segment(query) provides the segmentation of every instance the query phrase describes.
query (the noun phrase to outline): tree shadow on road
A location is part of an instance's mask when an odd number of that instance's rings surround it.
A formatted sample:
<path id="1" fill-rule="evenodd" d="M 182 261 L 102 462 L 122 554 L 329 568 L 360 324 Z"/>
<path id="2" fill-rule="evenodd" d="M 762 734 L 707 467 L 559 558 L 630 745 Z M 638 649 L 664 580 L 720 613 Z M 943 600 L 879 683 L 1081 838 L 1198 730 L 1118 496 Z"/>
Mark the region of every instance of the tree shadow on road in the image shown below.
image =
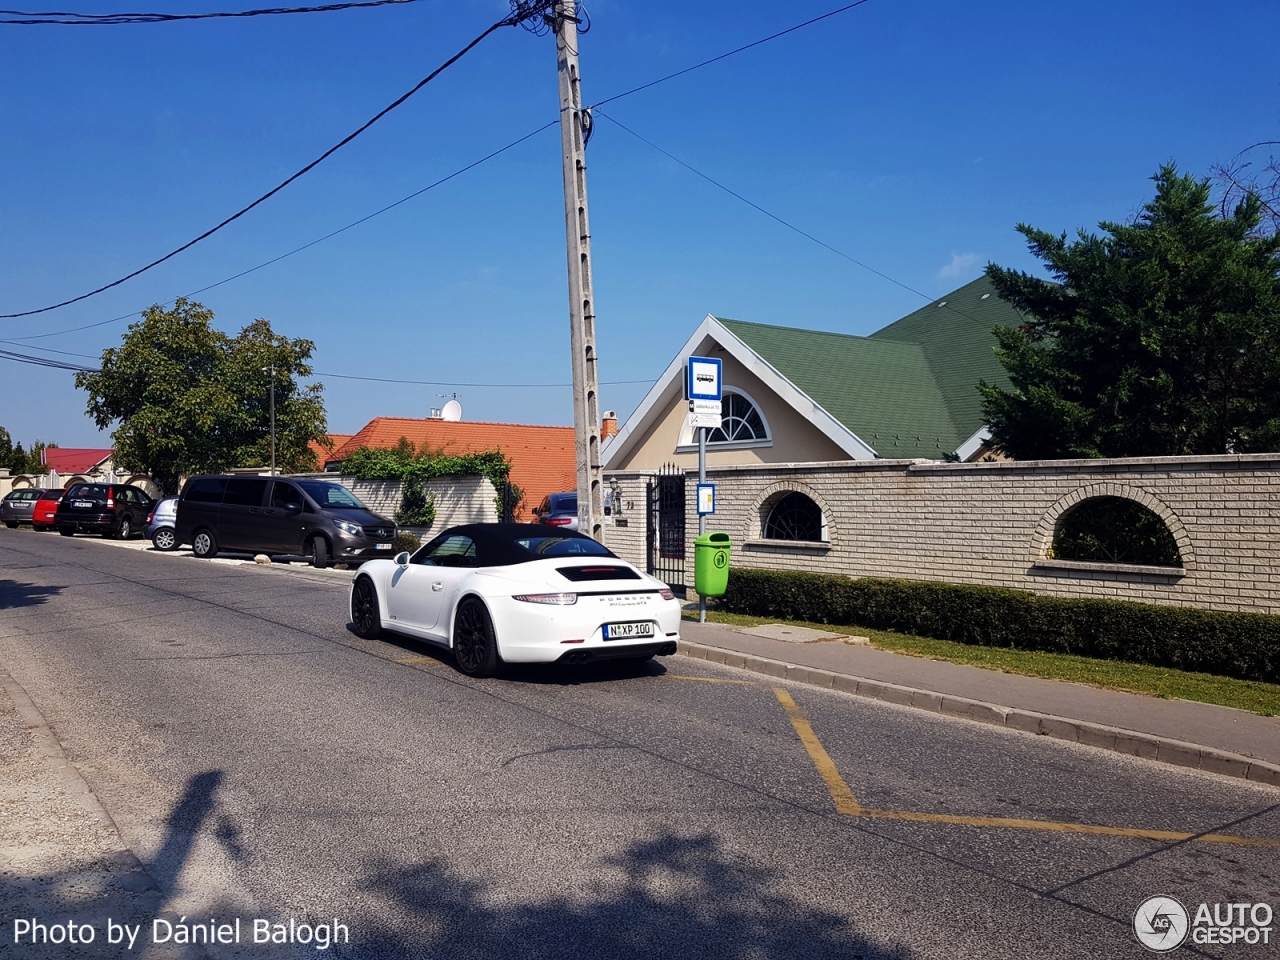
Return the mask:
<path id="1" fill-rule="evenodd" d="M 408 867 L 380 866 L 367 875 L 364 888 L 387 901 L 388 913 L 379 926 L 352 930 L 352 943 L 340 956 L 379 957 L 448 957 L 454 960 L 605 958 L 612 960 L 658 960 L 662 958 L 716 958 L 720 960 L 906 960 L 911 954 L 874 944 L 842 915 L 786 894 L 775 871 L 730 857 L 713 835 L 685 836 L 670 833 L 634 844 L 620 856 L 599 862 L 599 882 L 560 889 L 531 869 L 529 885 L 515 890 L 460 877 L 438 862 Z"/>
<path id="2" fill-rule="evenodd" d="M 40 585 L 9 579 L 0 579 L 0 610 L 36 606 L 47 603 L 49 598 L 60 593 L 63 588 L 59 586 Z"/>
<path id="3" fill-rule="evenodd" d="M 150 944 L 152 918 L 171 917 L 165 905 L 190 857 L 198 836 L 210 833 L 235 859 L 239 859 L 238 832 L 226 816 L 219 818 L 216 793 L 224 775 L 219 771 L 207 771 L 191 777 L 165 821 L 166 832 L 158 852 L 146 867 L 102 835 L 101 827 L 77 834 L 82 839 L 41 843 L 38 837 L 14 850 L 0 850 L 0 902 L 6 910 L 6 940 L 27 958 L 59 958 L 71 955 L 118 957 L 142 954 L 152 958 L 208 956 L 198 945 Z M 138 931 L 132 951 L 125 941 L 113 943 L 109 941 L 108 918 L 117 925 L 131 925 Z M 73 921 L 81 938 L 86 924 L 95 930 L 91 944 L 66 942 L 68 934 L 52 929 Z M 229 909 L 215 903 L 211 915 L 230 915 Z M 14 925 L 18 920 L 30 926 L 20 931 Z M 22 931 L 22 943 L 15 940 Z"/>

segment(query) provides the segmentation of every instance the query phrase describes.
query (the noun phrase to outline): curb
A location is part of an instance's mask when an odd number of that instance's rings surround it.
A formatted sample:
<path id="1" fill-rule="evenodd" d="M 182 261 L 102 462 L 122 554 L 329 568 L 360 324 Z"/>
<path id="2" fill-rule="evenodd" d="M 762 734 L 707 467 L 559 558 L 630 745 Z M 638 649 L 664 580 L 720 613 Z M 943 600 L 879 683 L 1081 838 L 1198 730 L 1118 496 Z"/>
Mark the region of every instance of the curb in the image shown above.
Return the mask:
<path id="1" fill-rule="evenodd" d="M 1280 787 L 1280 766 L 1245 756 L 1192 743 L 1086 721 L 1081 721 L 822 670 L 682 640 L 678 642 L 678 655 L 743 669 L 787 681 L 805 683 L 862 697 L 1043 736 L 1075 742 L 1126 755 L 1273 786 Z"/>
<path id="2" fill-rule="evenodd" d="M 114 865 L 124 871 L 118 882 L 124 889 L 137 893 L 160 893 L 160 887 L 154 878 L 124 841 L 118 826 L 80 772 L 67 757 L 58 738 L 23 687 L 4 667 L 0 664 L 0 687 L 8 696 L 26 729 L 32 737 L 37 749 L 69 795 L 74 798 L 85 812 L 96 819 L 114 834 L 119 849 L 108 856 Z"/>

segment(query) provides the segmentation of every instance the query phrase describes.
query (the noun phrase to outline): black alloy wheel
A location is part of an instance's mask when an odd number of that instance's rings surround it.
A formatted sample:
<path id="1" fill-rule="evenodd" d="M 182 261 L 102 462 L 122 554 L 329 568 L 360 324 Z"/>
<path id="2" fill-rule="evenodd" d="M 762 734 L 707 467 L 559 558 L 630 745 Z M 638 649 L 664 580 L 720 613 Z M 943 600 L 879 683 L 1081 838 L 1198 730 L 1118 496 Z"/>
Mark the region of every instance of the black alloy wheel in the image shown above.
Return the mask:
<path id="1" fill-rule="evenodd" d="M 462 602 L 457 611 L 454 629 L 454 654 L 459 669 L 469 676 L 477 678 L 491 677 L 496 673 L 499 662 L 496 639 L 490 618 L 484 605 L 473 597 Z"/>
<path id="2" fill-rule="evenodd" d="M 192 549 L 194 556 L 203 559 L 213 559 L 217 553 L 217 545 L 213 533 L 206 529 L 200 529 L 193 538 Z"/>
<path id="3" fill-rule="evenodd" d="M 355 633 L 362 638 L 370 640 L 378 639 L 381 634 L 380 613 L 376 589 L 369 577 L 361 577 L 356 582 L 353 588 L 351 599 L 351 616 Z"/>
<path id="4" fill-rule="evenodd" d="M 152 538 L 153 545 L 157 550 L 166 552 L 175 550 L 178 545 L 175 532 L 172 528 L 164 527 L 156 531 Z"/>
<path id="5" fill-rule="evenodd" d="M 330 564 L 330 558 L 328 542 L 323 536 L 317 536 L 312 539 L 311 544 L 312 566 L 318 569 L 327 568 Z"/>

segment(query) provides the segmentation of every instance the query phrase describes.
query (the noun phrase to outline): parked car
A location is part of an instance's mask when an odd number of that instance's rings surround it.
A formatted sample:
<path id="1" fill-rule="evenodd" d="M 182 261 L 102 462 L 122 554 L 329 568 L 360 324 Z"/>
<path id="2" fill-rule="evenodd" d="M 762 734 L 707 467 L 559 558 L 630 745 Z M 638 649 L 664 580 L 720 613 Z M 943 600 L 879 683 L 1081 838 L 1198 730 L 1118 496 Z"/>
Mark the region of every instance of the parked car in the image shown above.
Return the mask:
<path id="1" fill-rule="evenodd" d="M 147 519 L 143 534 L 146 538 L 150 539 L 157 550 L 170 551 L 177 549 L 178 543 L 176 536 L 176 521 L 178 497 L 168 497 L 157 501 Z"/>
<path id="2" fill-rule="evenodd" d="M 73 484 L 58 502 L 54 515 L 54 522 L 62 536 L 72 536 L 78 532 L 98 533 L 103 536 L 127 539 L 141 534 L 154 501 L 143 489 L 132 485 L 88 482 Z"/>
<path id="3" fill-rule="evenodd" d="M 6 494 L 0 504 L 0 519 L 9 529 L 15 529 L 21 524 L 32 523 L 34 507 L 42 490 L 35 488 L 18 488 Z"/>
<path id="4" fill-rule="evenodd" d="M 541 524 L 467 524 L 448 529 L 417 551 L 363 565 L 350 591 L 350 617 L 357 635 L 374 640 L 387 628 L 452 648 L 460 671 L 475 677 L 491 676 L 501 662 L 572 663 L 624 658 L 640 659 L 676 653 L 682 606 L 668 586 L 622 560 L 597 541 L 580 533 Z"/>
<path id="5" fill-rule="evenodd" d="M 308 555 L 316 567 L 325 567 L 334 562 L 362 562 L 377 556 L 393 556 L 396 522 L 372 513 L 354 494 L 340 484 L 311 479 L 229 476 L 199 476 L 188 479 L 180 494 L 175 528 L 178 544 L 190 544 L 196 557 L 213 558 L 220 550 L 243 551 L 273 555 Z"/>
<path id="6" fill-rule="evenodd" d="M 578 514 L 578 503 L 576 490 L 568 492 L 548 494 L 533 512 L 540 523 L 566 528 L 573 531 L 579 531 Z"/>
<path id="7" fill-rule="evenodd" d="M 35 503 L 32 518 L 33 529 L 40 531 L 54 530 L 56 511 L 58 504 L 65 492 L 65 488 L 49 488 L 41 491 L 38 499 Z"/>

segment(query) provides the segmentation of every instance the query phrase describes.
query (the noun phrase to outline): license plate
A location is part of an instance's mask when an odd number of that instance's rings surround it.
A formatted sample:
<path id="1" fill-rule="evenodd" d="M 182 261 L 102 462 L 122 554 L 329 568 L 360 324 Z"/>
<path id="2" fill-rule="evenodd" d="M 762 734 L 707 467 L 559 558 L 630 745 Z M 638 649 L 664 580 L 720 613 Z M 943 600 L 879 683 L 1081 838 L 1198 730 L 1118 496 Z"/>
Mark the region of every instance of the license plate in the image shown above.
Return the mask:
<path id="1" fill-rule="evenodd" d="M 375 545 L 375 549 L 380 550 L 388 550 L 392 549 L 393 544 L 389 543 L 380 543 Z"/>
<path id="2" fill-rule="evenodd" d="M 650 637 L 654 636 L 655 628 L 653 622 L 629 622 L 621 623 L 606 624 L 603 628 L 603 640 L 611 640 Z"/>
<path id="3" fill-rule="evenodd" d="M 73 501 L 72 506 L 76 508 L 83 508 L 87 509 L 92 508 L 95 506 L 94 502 L 79 500 L 77 501 Z"/>

